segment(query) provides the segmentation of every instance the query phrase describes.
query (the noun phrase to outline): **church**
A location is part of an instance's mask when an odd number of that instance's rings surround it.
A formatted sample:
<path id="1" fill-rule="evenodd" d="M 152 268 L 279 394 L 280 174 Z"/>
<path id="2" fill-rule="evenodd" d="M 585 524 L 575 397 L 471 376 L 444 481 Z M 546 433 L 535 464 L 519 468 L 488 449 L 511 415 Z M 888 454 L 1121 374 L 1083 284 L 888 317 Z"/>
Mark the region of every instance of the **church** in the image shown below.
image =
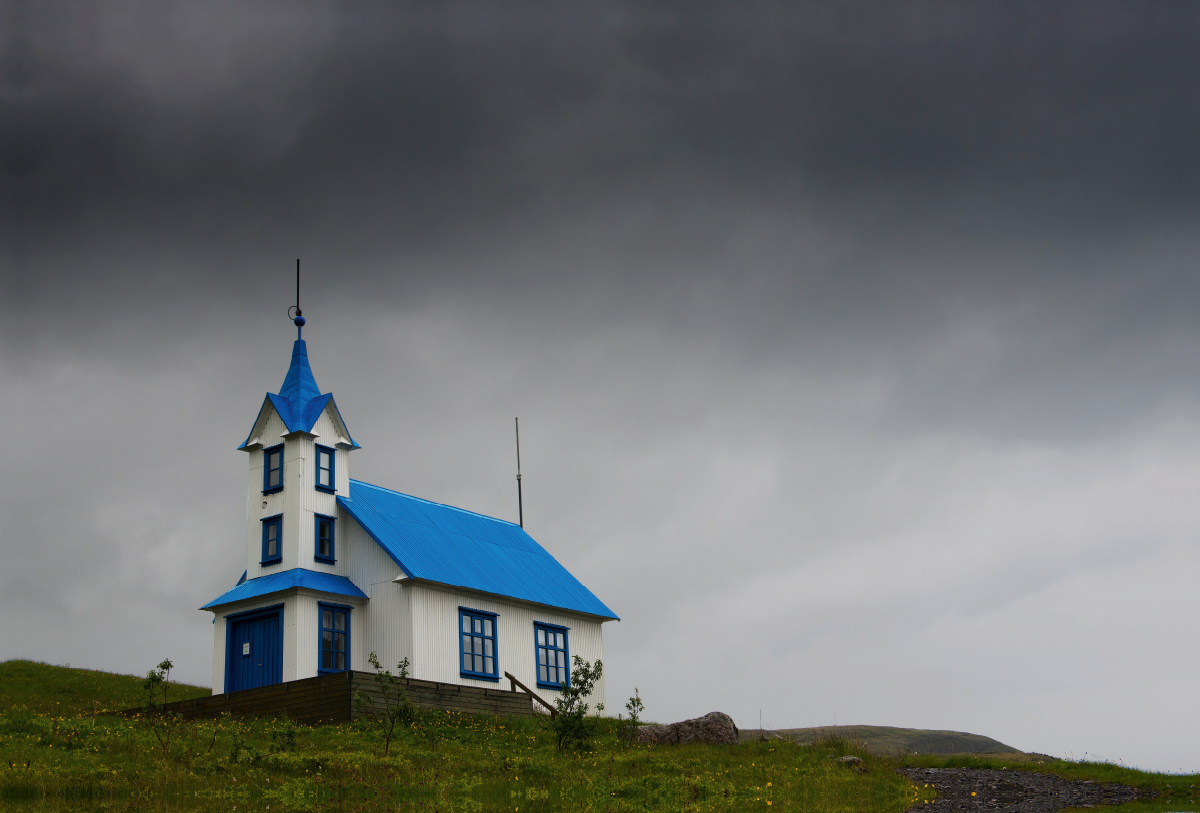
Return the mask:
<path id="1" fill-rule="evenodd" d="M 577 655 L 591 662 L 602 658 L 602 625 L 616 615 L 517 524 L 411 496 L 350 478 L 350 456 L 359 450 L 331 394 L 319 392 L 301 334 L 304 318 L 296 315 L 297 335 L 286 376 L 277 394 L 268 393 L 240 450 L 246 455 L 248 469 L 245 571 L 237 585 L 200 609 L 214 613 L 213 695 L 350 670 L 367 671 L 371 651 L 390 669 L 407 657 L 412 679 L 493 689 L 508 674 L 549 703 L 570 679 L 571 658 Z M 590 704 L 606 702 L 602 680 L 592 694 Z"/>

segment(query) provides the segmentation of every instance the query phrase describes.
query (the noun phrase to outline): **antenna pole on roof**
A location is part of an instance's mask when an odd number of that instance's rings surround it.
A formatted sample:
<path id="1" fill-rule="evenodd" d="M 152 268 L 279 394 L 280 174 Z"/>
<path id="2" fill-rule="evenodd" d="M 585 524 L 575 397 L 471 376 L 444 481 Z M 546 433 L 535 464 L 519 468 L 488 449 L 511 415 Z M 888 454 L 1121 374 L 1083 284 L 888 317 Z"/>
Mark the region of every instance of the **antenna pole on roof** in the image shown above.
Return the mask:
<path id="1" fill-rule="evenodd" d="M 514 418 L 516 434 L 517 468 L 517 473 L 516 477 L 518 489 L 519 525 L 523 530 L 523 508 L 520 465 L 519 448 L 519 418 Z"/>
<path id="2" fill-rule="evenodd" d="M 301 340 L 301 330 L 305 322 L 300 309 L 299 304 L 300 270 L 300 261 L 298 257 L 296 265 L 296 304 L 288 309 L 289 317 L 291 317 L 291 312 L 294 307 L 295 313 L 293 320 L 298 329 L 297 340 Z"/>

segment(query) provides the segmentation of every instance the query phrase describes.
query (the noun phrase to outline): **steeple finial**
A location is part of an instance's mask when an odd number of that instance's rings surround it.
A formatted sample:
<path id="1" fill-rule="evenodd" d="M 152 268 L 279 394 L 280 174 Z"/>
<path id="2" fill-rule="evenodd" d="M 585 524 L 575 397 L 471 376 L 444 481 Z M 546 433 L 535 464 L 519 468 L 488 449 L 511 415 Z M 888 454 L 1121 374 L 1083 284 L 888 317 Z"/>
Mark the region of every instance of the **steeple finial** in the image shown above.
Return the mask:
<path id="1" fill-rule="evenodd" d="M 292 316 L 291 312 L 294 307 L 295 313 L 293 321 L 298 330 L 297 337 L 298 342 L 302 338 L 301 331 L 306 322 L 299 306 L 300 276 L 300 259 L 297 257 L 296 266 L 296 304 L 289 309 L 289 316 Z"/>

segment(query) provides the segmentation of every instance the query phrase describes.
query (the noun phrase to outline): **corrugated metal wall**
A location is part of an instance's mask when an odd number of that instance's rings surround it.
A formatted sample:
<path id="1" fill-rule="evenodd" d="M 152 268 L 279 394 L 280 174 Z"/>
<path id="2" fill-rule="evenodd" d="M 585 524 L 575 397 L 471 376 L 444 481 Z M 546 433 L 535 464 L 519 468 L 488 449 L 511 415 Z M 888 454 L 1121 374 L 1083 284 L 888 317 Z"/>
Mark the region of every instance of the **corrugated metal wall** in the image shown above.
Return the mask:
<path id="1" fill-rule="evenodd" d="M 382 665 L 394 673 L 397 664 L 404 656 L 412 660 L 411 625 L 404 588 L 392 581 L 402 574 L 401 570 L 379 545 L 375 543 L 354 519 L 341 512 L 338 521 L 339 545 L 346 543 L 345 574 L 370 598 L 364 610 L 363 665 L 354 668 L 368 670 L 366 655 L 372 651 L 376 653 Z M 339 553 L 339 567 L 344 564 Z"/>
<path id="2" fill-rule="evenodd" d="M 365 644 L 367 621 L 365 607 L 359 600 L 350 600 L 346 597 L 333 597 L 302 591 L 296 598 L 296 621 L 297 679 L 317 676 L 320 663 L 320 646 L 319 603 L 324 602 L 353 607 L 350 616 L 350 668 L 356 670 L 366 670 Z"/>
<path id="3" fill-rule="evenodd" d="M 579 656 L 591 662 L 603 658 L 601 622 L 556 611 L 509 603 L 479 594 L 438 589 L 423 585 L 412 585 L 405 588 L 410 597 L 413 638 L 413 678 L 465 685 L 508 688 L 508 681 L 502 678 L 506 670 L 552 704 L 556 691 L 536 688 L 534 621 L 569 627 L 569 655 Z M 496 613 L 500 684 L 459 677 L 459 606 Z M 588 704 L 594 707 L 598 703 L 605 703 L 605 685 L 602 679 Z"/>
<path id="4" fill-rule="evenodd" d="M 249 464 L 247 515 L 247 535 L 246 564 L 247 578 L 255 578 L 266 573 L 297 567 L 296 549 L 286 542 L 294 532 L 295 521 L 288 523 L 288 515 L 296 515 L 289 509 L 288 500 L 295 495 L 296 489 L 287 487 L 296 479 L 296 466 L 289 466 L 291 450 L 285 447 L 284 488 L 282 492 L 266 495 L 262 495 L 263 473 L 263 453 L 261 449 L 248 452 Z M 264 567 L 260 565 L 262 550 L 262 518 L 284 513 L 284 541 L 281 550 L 283 560 L 281 564 Z M 259 436 L 265 447 L 270 447 L 282 442 L 280 435 L 286 432 L 286 426 L 272 407 L 267 407 L 268 416 L 263 430 Z M 262 507 L 263 502 L 267 502 L 267 508 Z"/>
<path id="5" fill-rule="evenodd" d="M 338 517 L 336 495 L 316 490 L 315 459 L 315 444 L 331 446 L 336 442 L 338 434 L 327 407 L 312 428 L 318 439 L 296 438 L 285 441 L 280 437 L 287 429 L 272 406 L 260 437 L 266 448 L 284 442 L 283 491 L 272 494 L 262 495 L 263 454 L 261 449 L 249 453 L 246 569 L 248 578 L 298 567 L 349 576 L 339 551 L 335 565 L 315 561 L 315 513 Z M 262 518 L 283 514 L 282 563 L 264 567 L 260 564 L 262 552 Z M 349 494 L 348 451 L 337 449 L 335 453 L 335 484 L 338 494 Z"/>

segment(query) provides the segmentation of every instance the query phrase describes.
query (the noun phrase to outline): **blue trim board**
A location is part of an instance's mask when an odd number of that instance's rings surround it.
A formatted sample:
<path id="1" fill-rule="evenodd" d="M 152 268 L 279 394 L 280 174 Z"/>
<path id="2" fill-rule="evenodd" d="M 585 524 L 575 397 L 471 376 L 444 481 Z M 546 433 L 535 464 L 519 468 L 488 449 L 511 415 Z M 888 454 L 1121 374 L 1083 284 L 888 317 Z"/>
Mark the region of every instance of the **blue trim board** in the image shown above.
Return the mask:
<path id="1" fill-rule="evenodd" d="M 617 619 L 616 615 L 527 533 L 516 524 L 351 480 L 348 495 L 338 496 L 337 502 L 387 553 L 410 578 L 511 598 L 606 619 Z"/>
<path id="2" fill-rule="evenodd" d="M 298 568 L 269 574 L 244 582 L 198 609 L 209 610 L 240 601 L 281 592 L 296 588 L 302 588 L 333 595 L 338 595 L 366 599 L 366 595 L 348 577 Z"/>
<path id="3" fill-rule="evenodd" d="M 540 621 L 534 621 L 533 623 L 537 626 L 543 627 L 548 629 L 552 629 L 569 632 L 571 628 L 563 625 Z"/>
<path id="4" fill-rule="evenodd" d="M 224 616 L 225 620 L 236 620 L 267 612 L 282 610 L 285 606 L 283 602 L 230 614 Z"/>

